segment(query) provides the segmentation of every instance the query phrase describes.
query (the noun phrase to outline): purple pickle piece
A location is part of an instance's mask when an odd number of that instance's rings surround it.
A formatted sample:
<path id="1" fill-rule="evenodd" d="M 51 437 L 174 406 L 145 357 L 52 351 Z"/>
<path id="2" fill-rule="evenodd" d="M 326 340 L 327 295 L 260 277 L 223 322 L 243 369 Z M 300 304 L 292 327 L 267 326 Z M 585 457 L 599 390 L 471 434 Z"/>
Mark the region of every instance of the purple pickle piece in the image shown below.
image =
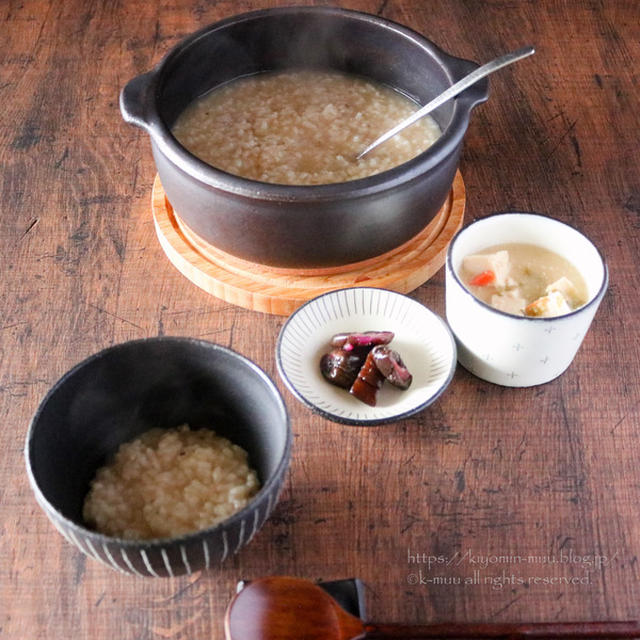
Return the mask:
<path id="1" fill-rule="evenodd" d="M 377 397 L 377 392 L 382 386 L 385 379 L 375 364 L 373 357 L 373 351 L 370 351 L 366 359 L 364 364 L 358 373 L 357 377 L 349 391 L 354 397 L 371 406 L 376 406 Z"/>
<path id="2" fill-rule="evenodd" d="M 331 345 L 335 347 L 340 347 L 348 351 L 358 347 L 372 347 L 378 345 L 385 345 L 390 343 L 394 337 L 394 333 L 389 331 L 368 331 L 366 332 L 356 332 L 342 333 L 334 335 L 331 340 Z"/>
<path id="3" fill-rule="evenodd" d="M 393 385 L 401 389 L 407 389 L 410 385 L 412 381 L 412 376 L 403 361 L 398 352 L 387 346 L 375 346 L 370 353 L 370 354 L 377 368 L 384 377 Z"/>
<path id="4" fill-rule="evenodd" d="M 330 383 L 345 389 L 349 389 L 355 380 L 366 358 L 367 353 L 360 353 L 360 350 L 351 351 L 347 351 L 343 349 L 336 348 L 325 354 L 321 357 L 320 364 L 320 369 L 323 376 Z"/>

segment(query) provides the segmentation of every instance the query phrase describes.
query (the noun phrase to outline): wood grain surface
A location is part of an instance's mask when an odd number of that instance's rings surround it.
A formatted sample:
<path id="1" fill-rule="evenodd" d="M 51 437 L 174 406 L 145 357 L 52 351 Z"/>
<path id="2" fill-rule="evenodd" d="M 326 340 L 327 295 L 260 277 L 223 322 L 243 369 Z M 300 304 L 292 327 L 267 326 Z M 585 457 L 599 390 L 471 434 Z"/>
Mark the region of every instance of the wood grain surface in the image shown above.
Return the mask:
<path id="1" fill-rule="evenodd" d="M 357 576 L 366 582 L 368 611 L 375 620 L 414 622 L 613 620 L 640 617 L 639 567 L 640 539 L 640 370 L 638 281 L 640 210 L 639 114 L 640 6 L 636 0 L 515 1 L 511 0 L 352 0 L 338 4 L 382 15 L 413 27 L 455 55 L 483 61 L 531 42 L 537 55 L 491 77 L 491 99 L 474 112 L 460 165 L 467 192 L 466 222 L 495 211 L 532 210 L 551 214 L 583 230 L 604 252 L 612 275 L 609 290 L 574 364 L 560 379 L 535 389 L 505 389 L 481 381 L 459 368 L 447 393 L 423 413 L 387 428 L 357 429 L 325 422 L 297 403 L 278 380 L 274 360 L 275 338 L 285 318 L 250 311 L 219 301 L 188 282 L 167 260 L 156 238 L 148 201 L 155 173 L 147 134 L 122 123 L 117 94 L 129 78 L 150 69 L 170 47 L 197 28 L 240 11 L 280 4 L 255 1 L 160 0 L 156 2 L 7 0 L 0 4 L 0 253 L 2 264 L 0 319 L 0 634 L 3 639 L 222 639 L 223 612 L 238 579 L 282 573 L 323 580 Z M 82 555 L 55 531 L 37 505 L 28 486 L 22 452 L 29 420 L 47 389 L 72 365 L 103 347 L 132 338 L 167 334 L 197 336 L 230 346 L 256 361 L 278 382 L 289 408 L 295 437 L 293 458 L 284 493 L 272 518 L 249 545 L 219 569 L 180 579 L 142 579 L 116 573 Z M 444 279 L 442 271 L 411 296 L 444 315 Z"/>

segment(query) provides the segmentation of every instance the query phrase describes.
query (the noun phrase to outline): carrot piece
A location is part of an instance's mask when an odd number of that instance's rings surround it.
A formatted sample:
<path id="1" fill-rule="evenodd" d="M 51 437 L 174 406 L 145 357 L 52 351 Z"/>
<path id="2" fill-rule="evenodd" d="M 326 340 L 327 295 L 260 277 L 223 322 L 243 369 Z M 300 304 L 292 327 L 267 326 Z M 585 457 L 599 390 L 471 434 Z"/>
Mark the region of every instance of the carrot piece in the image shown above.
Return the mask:
<path id="1" fill-rule="evenodd" d="M 495 273 L 491 270 L 487 270 L 480 273 L 472 278 L 469 284 L 475 286 L 486 286 L 492 283 L 496 279 Z"/>

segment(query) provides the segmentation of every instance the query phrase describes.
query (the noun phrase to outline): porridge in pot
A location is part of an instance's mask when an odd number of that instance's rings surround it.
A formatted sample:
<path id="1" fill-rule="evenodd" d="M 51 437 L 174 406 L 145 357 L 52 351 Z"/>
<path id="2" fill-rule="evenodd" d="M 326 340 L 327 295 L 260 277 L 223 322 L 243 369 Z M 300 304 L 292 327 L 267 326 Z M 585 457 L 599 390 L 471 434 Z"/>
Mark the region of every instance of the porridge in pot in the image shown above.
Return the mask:
<path id="1" fill-rule="evenodd" d="M 192 430 L 186 425 L 173 429 L 151 429 L 132 441 L 121 445 L 113 460 L 98 470 L 84 503 L 83 516 L 87 523 L 101 533 L 128 539 L 147 539 L 179 536 L 215 525 L 246 506 L 259 489 L 257 473 L 248 466 L 247 454 L 243 449 L 208 429 Z"/>
<path id="2" fill-rule="evenodd" d="M 310 185 L 336 183 L 362 178 L 390 169 L 411 159 L 432 145 L 442 133 L 434 119 L 426 116 L 359 160 L 354 158 L 368 144 L 417 110 L 420 106 L 395 90 L 360 77 L 335 72 L 301 71 L 266 73 L 237 80 L 211 91 L 188 106 L 175 123 L 173 134 L 186 149 L 210 165 L 236 175 L 263 182 L 293 185 Z"/>

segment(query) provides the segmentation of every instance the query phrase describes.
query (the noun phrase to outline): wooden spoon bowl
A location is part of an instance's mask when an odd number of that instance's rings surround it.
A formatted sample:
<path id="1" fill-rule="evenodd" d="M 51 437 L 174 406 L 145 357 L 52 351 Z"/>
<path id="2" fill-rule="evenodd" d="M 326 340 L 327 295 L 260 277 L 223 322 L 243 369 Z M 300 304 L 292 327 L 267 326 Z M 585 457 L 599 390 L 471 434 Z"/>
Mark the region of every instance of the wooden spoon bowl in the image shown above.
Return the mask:
<path id="1" fill-rule="evenodd" d="M 362 634 L 364 630 L 364 624 L 360 619 L 348 613 L 327 593 L 319 586 L 309 581 L 292 577 L 277 577 L 273 576 L 259 579 L 251 582 L 236 595 L 228 607 L 225 618 L 225 632 L 227 640 L 312 640 L 346 640 Z"/>

